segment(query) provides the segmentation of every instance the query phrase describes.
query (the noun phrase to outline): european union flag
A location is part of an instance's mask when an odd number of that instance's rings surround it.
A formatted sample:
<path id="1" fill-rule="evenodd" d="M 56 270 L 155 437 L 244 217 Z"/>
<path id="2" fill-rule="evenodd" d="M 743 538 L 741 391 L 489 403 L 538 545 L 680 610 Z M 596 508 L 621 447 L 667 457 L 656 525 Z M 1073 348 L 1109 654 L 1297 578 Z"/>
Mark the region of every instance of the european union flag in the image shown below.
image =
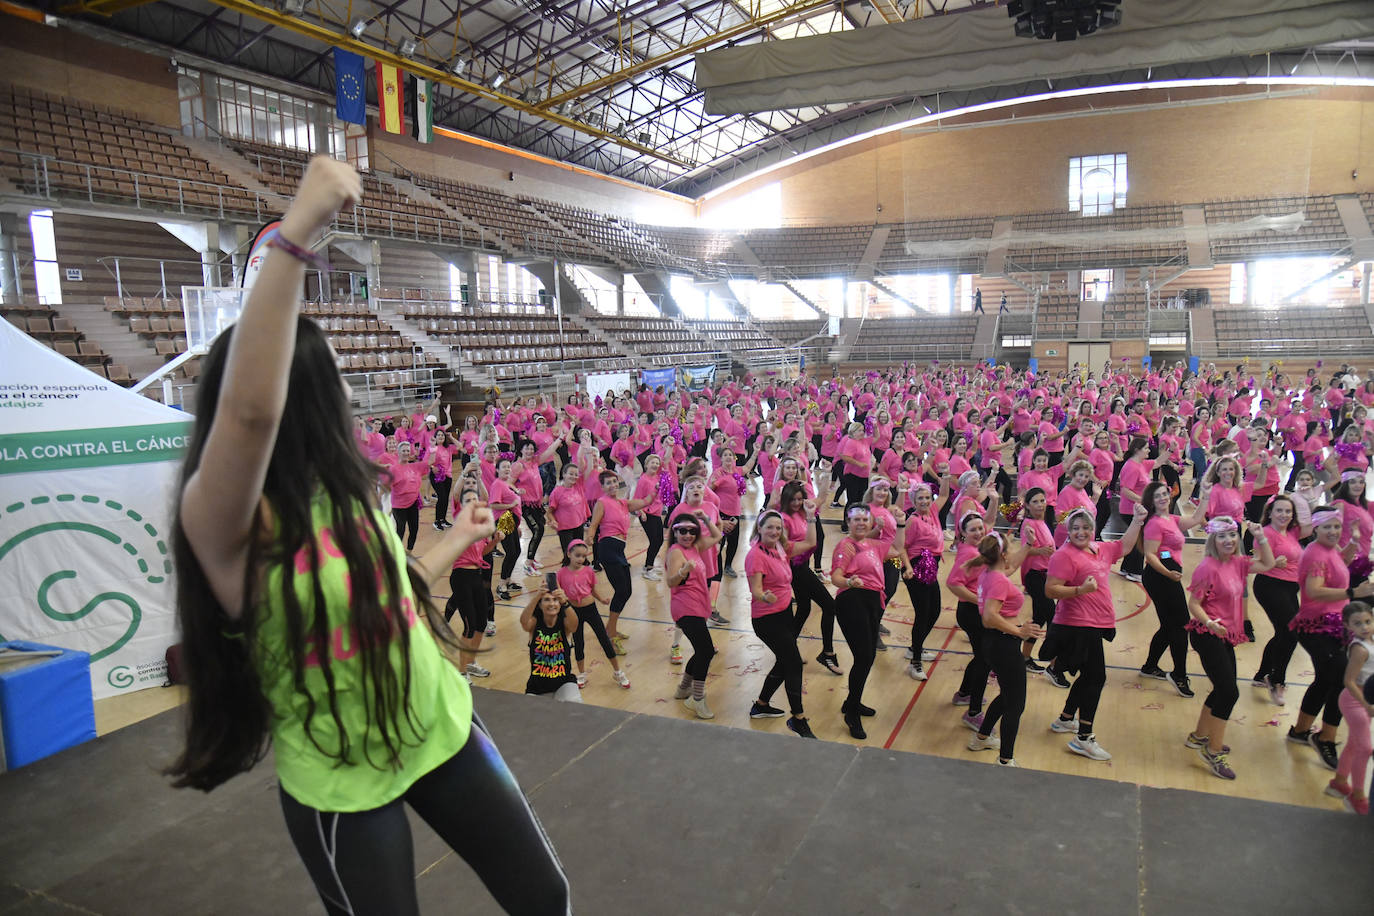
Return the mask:
<path id="1" fill-rule="evenodd" d="M 366 118 L 366 103 L 364 77 L 364 60 L 361 56 L 345 50 L 334 48 L 336 87 L 336 114 L 339 120 L 365 126 Z"/>

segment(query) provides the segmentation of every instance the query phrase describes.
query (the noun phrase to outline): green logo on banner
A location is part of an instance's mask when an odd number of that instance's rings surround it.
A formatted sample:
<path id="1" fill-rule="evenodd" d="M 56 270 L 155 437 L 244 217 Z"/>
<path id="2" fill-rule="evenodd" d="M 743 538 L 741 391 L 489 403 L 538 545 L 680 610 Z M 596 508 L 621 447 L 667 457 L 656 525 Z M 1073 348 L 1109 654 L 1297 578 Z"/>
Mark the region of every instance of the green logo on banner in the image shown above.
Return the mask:
<path id="1" fill-rule="evenodd" d="M 0 435 L 0 475 L 20 473 L 180 460 L 189 442 L 192 423 L 186 421 L 149 425 L 37 432 Z"/>

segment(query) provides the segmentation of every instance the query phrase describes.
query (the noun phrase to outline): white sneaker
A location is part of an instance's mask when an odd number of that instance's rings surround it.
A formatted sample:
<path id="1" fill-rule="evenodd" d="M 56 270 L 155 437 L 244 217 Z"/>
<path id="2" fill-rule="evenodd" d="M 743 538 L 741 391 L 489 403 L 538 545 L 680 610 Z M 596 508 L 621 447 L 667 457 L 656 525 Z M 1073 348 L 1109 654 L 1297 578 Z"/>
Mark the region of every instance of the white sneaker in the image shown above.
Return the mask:
<path id="1" fill-rule="evenodd" d="M 1020 768 L 1014 759 L 1003 759 L 999 758 L 996 763 L 1001 766 L 1016 768 Z"/>
<path id="2" fill-rule="evenodd" d="M 903 658 L 909 661 L 914 659 L 914 653 L 912 648 L 908 647 L 904 652 Z"/>
<path id="3" fill-rule="evenodd" d="M 578 673 L 576 676 L 576 683 L 579 688 L 585 688 L 589 677 L 584 673 Z"/>
<path id="4" fill-rule="evenodd" d="M 928 649 L 922 649 L 922 661 L 927 662 L 934 661 L 937 655 L 936 651 Z"/>
<path id="5" fill-rule="evenodd" d="M 708 720 L 714 718 L 714 714 L 710 709 L 705 698 L 698 700 L 689 697 L 683 704 L 689 711 L 691 711 L 700 719 Z"/>
<path id="6" fill-rule="evenodd" d="M 481 678 L 485 678 L 491 676 L 491 671 L 474 662 L 467 665 L 465 669 L 466 674 L 472 677 Z"/>
<path id="7" fill-rule="evenodd" d="M 970 738 L 967 745 L 968 749 L 972 751 L 977 751 L 989 749 L 1000 749 L 1000 738 L 995 735 L 990 735 L 985 738 L 975 732 Z"/>
<path id="8" fill-rule="evenodd" d="M 913 662 L 907 666 L 907 673 L 910 678 L 917 681 L 925 681 L 928 675 L 924 672 L 923 667 L 920 662 Z"/>
<path id="9" fill-rule="evenodd" d="M 1112 759 L 1112 755 L 1098 744 L 1094 734 L 1084 738 L 1075 737 L 1069 741 L 1068 748 L 1073 752 L 1092 760 L 1099 761 L 1107 761 Z"/>
<path id="10" fill-rule="evenodd" d="M 527 561 L 524 565 L 524 574 L 528 577 L 537 577 L 540 573 L 540 568 L 538 564 L 532 561 Z"/>
<path id="11" fill-rule="evenodd" d="M 1060 718 L 1056 717 L 1050 724 L 1050 731 L 1057 733 L 1077 734 L 1079 725 L 1077 717 L 1070 721 L 1066 722 Z"/>
<path id="12" fill-rule="evenodd" d="M 683 700 L 688 700 L 691 696 L 691 687 L 689 683 L 687 686 L 679 685 L 675 690 L 674 695 L 674 699 Z"/>
<path id="13" fill-rule="evenodd" d="M 622 670 L 620 671 L 615 671 L 613 674 L 615 681 L 623 688 L 628 689 L 632 686 L 630 680 L 627 674 Z"/>
<path id="14" fill-rule="evenodd" d="M 645 568 L 641 574 L 641 578 L 650 581 L 659 581 L 662 577 L 660 573 L 654 568 Z"/>
<path id="15" fill-rule="evenodd" d="M 486 625 L 484 632 L 485 637 L 494 637 L 496 634 L 496 626 L 493 620 Z"/>

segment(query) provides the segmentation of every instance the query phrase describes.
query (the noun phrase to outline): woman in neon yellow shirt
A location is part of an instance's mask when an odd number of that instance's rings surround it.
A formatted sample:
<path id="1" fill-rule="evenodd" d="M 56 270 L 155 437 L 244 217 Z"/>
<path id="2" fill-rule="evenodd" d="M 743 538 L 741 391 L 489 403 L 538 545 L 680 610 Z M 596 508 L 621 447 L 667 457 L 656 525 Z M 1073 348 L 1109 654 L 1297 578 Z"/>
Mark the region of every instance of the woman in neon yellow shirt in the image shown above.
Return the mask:
<path id="1" fill-rule="evenodd" d="M 186 749 L 168 770 L 176 786 L 211 789 L 259 762 L 272 742 L 287 828 L 329 914 L 418 914 L 406 801 L 472 866 L 506 912 L 547 914 L 569 912 L 569 885 L 545 834 L 473 711 L 469 687 L 435 641 L 457 642 L 426 596 L 463 550 L 495 529 L 490 511 L 481 503 L 466 506 L 437 545 L 408 565 L 404 547 L 375 502 L 376 467 L 365 460 L 348 431 L 348 395 L 323 332 L 298 313 L 306 264 L 315 260 L 307 246 L 331 223 L 338 209 L 361 199 L 361 181 L 351 166 L 319 157 L 307 169 L 237 325 L 219 337 L 205 359 L 196 424 L 184 466 L 174 534 L 179 616 L 190 680 Z"/>

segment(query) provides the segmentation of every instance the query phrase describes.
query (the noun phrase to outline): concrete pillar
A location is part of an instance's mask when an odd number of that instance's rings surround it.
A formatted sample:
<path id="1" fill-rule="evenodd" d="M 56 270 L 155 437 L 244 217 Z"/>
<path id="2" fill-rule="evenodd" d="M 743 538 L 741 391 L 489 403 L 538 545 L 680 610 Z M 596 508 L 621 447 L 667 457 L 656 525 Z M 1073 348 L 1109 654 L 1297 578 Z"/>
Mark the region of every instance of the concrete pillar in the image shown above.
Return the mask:
<path id="1" fill-rule="evenodd" d="M 0 302 L 7 304 L 15 304 L 19 302 L 22 291 L 19 284 L 17 239 L 23 223 L 18 213 L 0 213 Z"/>
<path id="2" fill-rule="evenodd" d="M 1245 264 L 1245 288 L 1243 298 L 1244 304 L 1252 304 L 1256 301 L 1258 282 L 1258 264 L 1252 261 Z"/>
<path id="3" fill-rule="evenodd" d="M 218 261 L 220 252 L 219 225 L 213 222 L 206 222 L 205 227 L 205 239 L 204 244 L 199 253 L 202 266 L 202 286 L 222 286 L 231 285 L 232 279 L 219 276 Z"/>
<path id="4" fill-rule="evenodd" d="M 1371 274 L 1374 269 L 1374 262 L 1365 261 L 1362 266 L 1362 275 L 1360 289 L 1360 303 L 1367 306 L 1370 302 L 1371 280 Z"/>
<path id="5" fill-rule="evenodd" d="M 616 314 L 619 318 L 624 316 L 626 303 L 625 294 L 625 286 L 622 275 L 621 281 L 617 282 L 615 289 L 616 299 Z"/>

